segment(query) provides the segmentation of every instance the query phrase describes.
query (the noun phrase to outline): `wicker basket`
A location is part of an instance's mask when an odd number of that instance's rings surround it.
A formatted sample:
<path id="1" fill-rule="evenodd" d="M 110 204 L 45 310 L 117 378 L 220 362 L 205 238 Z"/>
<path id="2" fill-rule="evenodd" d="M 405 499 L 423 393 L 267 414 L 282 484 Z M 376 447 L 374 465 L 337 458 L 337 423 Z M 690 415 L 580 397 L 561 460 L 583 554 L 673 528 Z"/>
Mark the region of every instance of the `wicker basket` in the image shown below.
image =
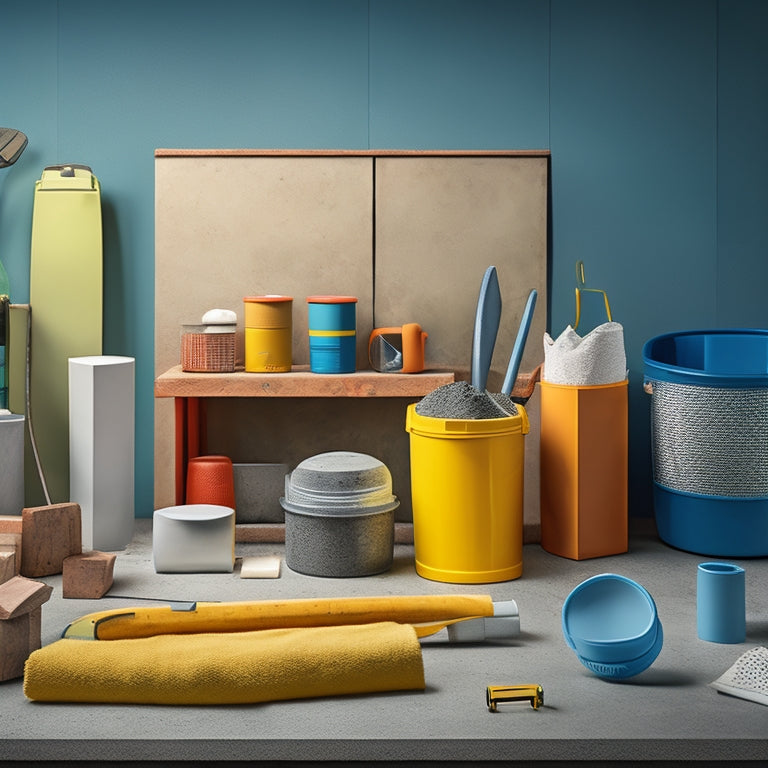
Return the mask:
<path id="1" fill-rule="evenodd" d="M 186 325 L 182 327 L 181 342 L 181 362 L 182 370 L 188 372 L 233 372 L 235 368 L 235 332 L 218 333 L 204 332 L 207 326 L 199 325 Z"/>

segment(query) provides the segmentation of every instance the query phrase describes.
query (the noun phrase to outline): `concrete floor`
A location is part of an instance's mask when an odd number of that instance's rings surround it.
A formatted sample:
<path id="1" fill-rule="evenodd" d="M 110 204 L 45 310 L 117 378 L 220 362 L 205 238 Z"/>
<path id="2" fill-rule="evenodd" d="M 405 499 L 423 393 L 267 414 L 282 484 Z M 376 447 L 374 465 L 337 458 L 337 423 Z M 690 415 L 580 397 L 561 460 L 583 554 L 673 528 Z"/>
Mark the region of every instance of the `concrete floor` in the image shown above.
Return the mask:
<path id="1" fill-rule="evenodd" d="M 155 574 L 151 557 L 151 520 L 137 520 L 134 541 L 116 557 L 114 586 L 103 600 L 64 600 L 61 593 L 61 575 L 42 579 L 54 587 L 53 597 L 43 608 L 43 644 L 55 641 L 70 622 L 93 611 L 142 603 L 141 599 L 216 601 L 392 594 L 488 593 L 495 601 L 515 599 L 520 609 L 521 634 L 512 640 L 466 645 L 449 644 L 442 634 L 422 642 L 427 687 L 425 691 L 285 701 L 251 706 L 177 707 L 32 703 L 24 697 L 21 679 L 0 684 L 0 753 L 5 761 L 234 761 L 478 761 L 527 763 L 538 761 L 768 761 L 768 707 L 718 693 L 707 685 L 729 668 L 744 651 L 756 645 L 768 646 L 768 559 L 736 560 L 747 572 L 747 642 L 737 645 L 718 645 L 696 638 L 696 566 L 711 558 L 674 550 L 660 541 L 650 525 L 633 532 L 628 554 L 578 562 L 551 555 L 536 544 L 525 545 L 523 577 L 513 581 L 486 585 L 453 585 L 424 580 L 415 573 L 412 546 L 398 545 L 391 571 L 367 578 L 329 579 L 300 575 L 283 565 L 278 580 L 239 579 L 239 574 Z M 562 603 L 572 588 L 589 576 L 606 572 L 620 573 L 642 583 L 655 599 L 664 629 L 664 646 L 653 666 L 623 683 L 601 680 L 583 667 L 563 640 L 560 622 Z M 544 707 L 536 711 L 526 704 L 508 705 L 491 714 L 485 704 L 486 686 L 537 683 L 544 688 Z M 283 554 L 283 544 L 237 543 L 236 555 Z"/>

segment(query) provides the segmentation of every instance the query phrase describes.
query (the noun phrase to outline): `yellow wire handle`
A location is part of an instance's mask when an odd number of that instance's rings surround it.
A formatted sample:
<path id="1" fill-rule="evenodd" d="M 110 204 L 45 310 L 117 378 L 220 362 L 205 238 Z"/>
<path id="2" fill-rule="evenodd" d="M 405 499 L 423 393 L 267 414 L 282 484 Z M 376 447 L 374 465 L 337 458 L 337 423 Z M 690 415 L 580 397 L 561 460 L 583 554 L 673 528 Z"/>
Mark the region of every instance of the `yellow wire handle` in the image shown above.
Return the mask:
<path id="1" fill-rule="evenodd" d="M 606 291 L 600 289 L 588 288 L 585 287 L 585 271 L 583 261 L 580 260 L 576 262 L 576 281 L 577 285 L 575 291 L 575 298 L 576 312 L 575 321 L 573 327 L 574 331 L 578 326 L 580 321 L 581 305 L 581 291 L 599 293 L 603 295 L 608 322 L 613 321 L 608 298 Z"/>

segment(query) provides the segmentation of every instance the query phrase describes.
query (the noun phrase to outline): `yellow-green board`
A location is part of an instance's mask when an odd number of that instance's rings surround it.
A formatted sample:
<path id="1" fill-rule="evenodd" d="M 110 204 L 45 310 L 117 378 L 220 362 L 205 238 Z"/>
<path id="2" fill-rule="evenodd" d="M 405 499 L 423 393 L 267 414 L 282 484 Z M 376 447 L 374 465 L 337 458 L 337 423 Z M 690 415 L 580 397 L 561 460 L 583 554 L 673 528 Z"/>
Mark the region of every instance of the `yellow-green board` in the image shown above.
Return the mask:
<path id="1" fill-rule="evenodd" d="M 102 303 L 103 270 L 100 184 L 89 167 L 76 165 L 46 167 L 35 186 L 32 228 L 30 283 L 31 339 L 30 402 L 37 446 L 52 504 L 69 500 L 68 358 L 102 354 Z M 28 506 L 47 503 L 37 477 L 26 472 L 25 502 Z"/>
<path id="2" fill-rule="evenodd" d="M 6 353 L 6 360 L 8 367 L 8 406 L 12 413 L 21 414 L 26 413 L 25 392 L 26 383 L 25 378 L 27 325 L 29 313 L 27 305 L 11 304 L 9 314 L 8 345 Z"/>

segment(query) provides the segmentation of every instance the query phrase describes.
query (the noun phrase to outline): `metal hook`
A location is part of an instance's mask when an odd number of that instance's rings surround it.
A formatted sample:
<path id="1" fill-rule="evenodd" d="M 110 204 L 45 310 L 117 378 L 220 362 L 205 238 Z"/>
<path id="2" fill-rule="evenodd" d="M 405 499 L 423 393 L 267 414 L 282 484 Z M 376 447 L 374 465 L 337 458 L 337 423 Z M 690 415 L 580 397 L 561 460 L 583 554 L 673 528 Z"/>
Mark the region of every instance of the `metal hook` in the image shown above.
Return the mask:
<path id="1" fill-rule="evenodd" d="M 575 331 L 580 322 L 581 306 L 581 292 L 593 292 L 602 294 L 604 301 L 608 322 L 612 322 L 612 316 L 609 301 L 606 291 L 599 289 L 585 287 L 585 271 L 583 261 L 580 260 L 576 262 L 576 276 L 575 301 L 576 313 L 573 328 Z"/>

